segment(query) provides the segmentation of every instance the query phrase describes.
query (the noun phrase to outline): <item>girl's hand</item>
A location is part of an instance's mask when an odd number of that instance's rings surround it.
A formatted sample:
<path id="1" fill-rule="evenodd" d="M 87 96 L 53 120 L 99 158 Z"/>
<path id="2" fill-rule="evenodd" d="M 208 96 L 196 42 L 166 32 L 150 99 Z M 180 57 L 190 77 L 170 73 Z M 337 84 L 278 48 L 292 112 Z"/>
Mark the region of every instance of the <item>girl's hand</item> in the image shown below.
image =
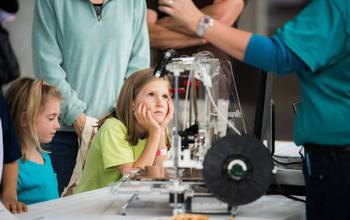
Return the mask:
<path id="1" fill-rule="evenodd" d="M 163 130 L 168 127 L 169 124 L 172 120 L 173 119 L 174 107 L 171 97 L 169 97 L 167 103 L 168 107 L 168 111 L 166 116 L 164 120 L 161 124 L 162 125 L 160 125 Z"/>
<path id="2" fill-rule="evenodd" d="M 161 128 L 160 126 L 153 118 L 150 111 L 148 110 L 146 104 L 142 103 L 139 103 L 136 107 L 134 113 L 134 115 L 137 121 L 140 126 L 148 131 L 149 135 L 156 132 L 160 132 Z"/>
<path id="3" fill-rule="evenodd" d="M 194 4 L 192 0 L 158 0 L 159 4 L 159 10 L 171 16 L 175 19 L 180 23 L 186 27 L 191 31 L 195 33 L 197 29 L 197 26 L 201 17 L 204 15 Z"/>
<path id="4" fill-rule="evenodd" d="M 6 208 L 12 213 L 14 214 L 26 212 L 28 211 L 27 206 L 23 203 L 15 199 L 11 199 L 7 200 L 8 199 L 3 199 L 3 203 Z"/>

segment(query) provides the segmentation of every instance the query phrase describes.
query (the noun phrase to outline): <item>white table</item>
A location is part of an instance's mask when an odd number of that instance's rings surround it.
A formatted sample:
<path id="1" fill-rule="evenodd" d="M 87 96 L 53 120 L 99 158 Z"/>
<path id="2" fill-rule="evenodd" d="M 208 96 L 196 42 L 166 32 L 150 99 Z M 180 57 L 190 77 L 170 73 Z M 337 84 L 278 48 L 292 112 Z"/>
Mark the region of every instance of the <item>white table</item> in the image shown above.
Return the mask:
<path id="1" fill-rule="evenodd" d="M 103 220 L 116 220 L 121 219 L 144 220 L 163 220 L 168 219 L 172 214 L 172 209 L 168 203 L 168 194 L 160 192 L 143 193 L 137 185 L 133 191 L 141 191 L 139 199 L 131 203 L 126 211 L 127 215 L 123 216 L 119 214 L 121 206 L 133 195 L 129 192 L 121 191 L 116 195 L 112 195 L 109 187 L 104 188 L 59 199 L 28 206 L 29 212 L 16 215 L 17 219 L 30 220 L 68 220 L 72 219 L 79 220 L 85 219 L 90 220 L 94 219 Z M 240 206 L 238 210 L 237 220 L 262 220 L 266 219 L 273 220 L 305 220 L 305 209 L 303 203 L 291 200 L 281 196 L 264 196 L 254 202 L 244 206 Z M 220 215 L 210 216 L 210 220 L 227 220 L 229 216 Z M 126 191 L 130 191 L 129 187 Z"/>
<path id="2" fill-rule="evenodd" d="M 16 220 L 16 217 L 9 212 L 3 205 L 0 201 L 0 219 L 3 220 Z"/>

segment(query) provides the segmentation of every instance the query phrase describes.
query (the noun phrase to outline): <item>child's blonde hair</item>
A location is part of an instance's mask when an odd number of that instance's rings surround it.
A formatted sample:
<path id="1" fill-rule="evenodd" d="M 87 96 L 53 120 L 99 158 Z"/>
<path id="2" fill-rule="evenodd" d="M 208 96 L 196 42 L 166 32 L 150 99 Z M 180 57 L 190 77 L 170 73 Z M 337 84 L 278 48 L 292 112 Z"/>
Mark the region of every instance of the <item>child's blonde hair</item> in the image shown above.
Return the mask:
<path id="1" fill-rule="evenodd" d="M 127 136 L 126 140 L 132 145 L 137 145 L 138 139 L 143 138 L 143 134 L 140 133 L 140 131 L 137 131 L 137 122 L 134 116 L 133 103 L 139 93 L 145 85 L 153 81 L 159 80 L 163 80 L 167 82 L 170 90 L 170 80 L 166 77 L 158 78 L 153 75 L 154 70 L 153 68 L 149 68 L 136 72 L 127 78 L 122 87 L 118 97 L 116 106 L 115 111 L 100 121 L 99 125 L 101 126 L 105 119 L 109 117 L 113 116 L 120 120 L 127 128 Z M 170 146 L 168 139 L 167 141 L 167 146 Z"/>
<path id="2" fill-rule="evenodd" d="M 61 101 L 61 96 L 59 91 L 53 86 L 45 84 L 42 80 L 35 80 L 31 78 L 26 77 L 18 79 L 14 82 L 8 90 L 6 97 L 7 101 L 9 105 L 12 118 L 15 123 L 16 130 L 21 146 L 28 144 L 32 144 L 38 147 L 39 151 L 43 151 L 40 145 L 39 139 L 36 130 L 35 125 L 39 112 L 41 106 L 45 105 L 49 97 L 54 97 Z M 27 157 L 23 148 L 22 149 L 22 159 L 26 160 Z"/>

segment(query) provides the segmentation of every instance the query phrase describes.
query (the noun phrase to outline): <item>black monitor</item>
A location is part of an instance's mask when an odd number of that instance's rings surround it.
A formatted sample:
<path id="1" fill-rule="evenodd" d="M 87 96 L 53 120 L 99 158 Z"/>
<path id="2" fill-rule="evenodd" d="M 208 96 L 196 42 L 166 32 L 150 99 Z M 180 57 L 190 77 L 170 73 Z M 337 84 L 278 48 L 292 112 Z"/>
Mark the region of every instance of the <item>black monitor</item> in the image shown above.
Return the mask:
<path id="1" fill-rule="evenodd" d="M 269 93 L 268 88 L 270 77 L 269 79 L 267 73 L 260 70 L 249 65 L 236 60 L 231 61 L 234 76 L 239 98 L 241 105 L 243 114 L 247 129 L 248 134 L 256 136 L 259 140 L 263 140 L 264 133 L 264 129 L 266 129 L 266 125 L 263 124 L 267 116 L 265 111 L 267 111 L 267 105 L 270 101 Z"/>

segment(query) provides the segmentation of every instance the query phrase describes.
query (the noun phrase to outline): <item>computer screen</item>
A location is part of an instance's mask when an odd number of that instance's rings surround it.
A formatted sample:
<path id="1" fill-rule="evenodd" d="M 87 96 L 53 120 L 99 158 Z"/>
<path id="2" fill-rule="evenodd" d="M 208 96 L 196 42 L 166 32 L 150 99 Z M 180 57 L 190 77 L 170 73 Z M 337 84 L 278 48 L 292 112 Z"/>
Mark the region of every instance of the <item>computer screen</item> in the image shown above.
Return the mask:
<path id="1" fill-rule="evenodd" d="M 267 117 L 265 110 L 266 112 L 266 104 L 269 103 L 269 96 L 268 98 L 269 92 L 267 91 L 268 87 L 268 78 L 266 73 L 254 67 L 236 60 L 231 60 L 233 74 L 237 90 L 238 95 L 242 110 L 243 116 L 245 122 L 246 128 L 248 134 L 255 135 L 258 139 L 262 139 L 263 131 L 267 127 L 263 124 Z"/>

